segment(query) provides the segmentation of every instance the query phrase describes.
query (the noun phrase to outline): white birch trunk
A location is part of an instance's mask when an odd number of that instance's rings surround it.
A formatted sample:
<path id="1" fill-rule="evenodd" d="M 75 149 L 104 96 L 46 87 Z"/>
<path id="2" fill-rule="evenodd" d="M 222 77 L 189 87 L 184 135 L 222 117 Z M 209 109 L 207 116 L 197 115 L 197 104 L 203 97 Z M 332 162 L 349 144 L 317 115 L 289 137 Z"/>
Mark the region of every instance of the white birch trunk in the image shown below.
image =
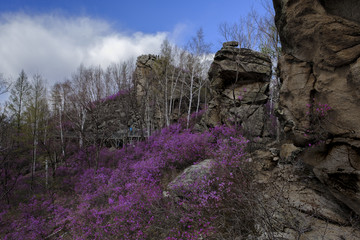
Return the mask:
<path id="1" fill-rule="evenodd" d="M 189 103 L 187 117 L 187 128 L 189 128 L 189 124 L 190 120 L 191 110 L 193 97 L 193 93 L 194 77 L 195 68 L 193 65 L 192 69 L 190 82 L 189 95 Z"/>

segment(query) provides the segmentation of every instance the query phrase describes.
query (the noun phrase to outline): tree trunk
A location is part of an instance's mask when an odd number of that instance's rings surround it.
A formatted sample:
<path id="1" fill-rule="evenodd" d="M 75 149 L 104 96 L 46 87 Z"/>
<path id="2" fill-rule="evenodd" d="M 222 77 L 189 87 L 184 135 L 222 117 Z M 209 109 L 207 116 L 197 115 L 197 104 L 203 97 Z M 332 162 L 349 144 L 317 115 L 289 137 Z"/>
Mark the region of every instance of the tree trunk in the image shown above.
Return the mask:
<path id="1" fill-rule="evenodd" d="M 193 92 L 194 78 L 195 66 L 192 66 L 191 78 L 190 81 L 189 98 L 189 103 L 187 117 L 187 128 L 189 128 L 189 124 L 190 120 L 191 111 L 193 96 Z"/>

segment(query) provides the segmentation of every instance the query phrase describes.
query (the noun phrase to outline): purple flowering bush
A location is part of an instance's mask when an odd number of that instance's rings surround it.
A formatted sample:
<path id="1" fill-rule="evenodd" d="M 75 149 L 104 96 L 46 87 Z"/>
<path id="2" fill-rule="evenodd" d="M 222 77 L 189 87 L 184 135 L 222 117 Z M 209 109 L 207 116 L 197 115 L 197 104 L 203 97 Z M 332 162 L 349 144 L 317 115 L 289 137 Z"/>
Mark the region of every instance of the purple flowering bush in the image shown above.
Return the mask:
<path id="1" fill-rule="evenodd" d="M 249 223 L 248 216 L 239 216 L 239 210 L 248 208 L 245 195 L 249 185 L 244 148 L 248 142 L 235 127 L 219 126 L 202 133 L 183 128 L 181 124 L 175 124 L 158 132 L 145 141 L 116 150 L 101 149 L 99 167 L 95 170 L 89 162 L 94 158 L 92 148 L 79 151 L 66 160 L 64 166 L 57 167 L 53 187 L 9 209 L 3 206 L 0 210 L 0 238 L 7 239 L 165 239 L 215 239 L 246 235 Z M 199 163 L 206 159 L 214 159 L 210 174 L 204 176 L 190 186 L 191 191 L 187 191 L 181 196 L 165 196 L 169 180 L 169 172 L 179 173 L 188 166 Z M 238 227 L 230 230 L 229 225 Z"/>
<path id="2" fill-rule="evenodd" d="M 310 139 L 309 140 L 308 146 L 311 147 L 322 145 L 327 137 L 328 133 L 325 126 L 329 121 L 329 113 L 332 109 L 328 104 L 324 104 L 319 102 L 315 102 L 314 98 L 312 104 L 308 104 L 305 106 L 309 109 L 308 110 L 306 114 L 309 118 L 310 124 L 309 128 L 305 130 L 304 136 Z"/>

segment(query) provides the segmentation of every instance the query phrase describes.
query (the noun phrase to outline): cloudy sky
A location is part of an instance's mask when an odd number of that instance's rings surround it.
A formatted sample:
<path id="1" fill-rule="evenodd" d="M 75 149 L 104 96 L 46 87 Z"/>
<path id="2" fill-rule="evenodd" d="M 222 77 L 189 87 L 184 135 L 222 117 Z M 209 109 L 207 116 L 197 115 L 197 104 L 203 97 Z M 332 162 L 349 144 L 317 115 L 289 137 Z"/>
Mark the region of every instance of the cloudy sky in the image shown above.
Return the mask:
<path id="1" fill-rule="evenodd" d="M 70 76 L 80 64 L 106 66 L 110 63 L 135 58 L 141 54 L 158 53 L 162 41 L 167 38 L 172 42 L 183 47 L 201 26 L 204 31 L 206 41 L 212 44 L 212 52 L 220 48 L 220 37 L 218 31 L 219 24 L 223 22 L 233 23 L 246 14 L 253 8 L 261 12 L 261 0 L 250 1 L 246 0 L 184 0 L 180 1 L 160 0 L 97 0 L 1 0 L 0 9 L 0 72 L 8 79 L 14 82 L 22 68 L 30 76 L 38 72 L 46 78 L 49 85 Z"/>

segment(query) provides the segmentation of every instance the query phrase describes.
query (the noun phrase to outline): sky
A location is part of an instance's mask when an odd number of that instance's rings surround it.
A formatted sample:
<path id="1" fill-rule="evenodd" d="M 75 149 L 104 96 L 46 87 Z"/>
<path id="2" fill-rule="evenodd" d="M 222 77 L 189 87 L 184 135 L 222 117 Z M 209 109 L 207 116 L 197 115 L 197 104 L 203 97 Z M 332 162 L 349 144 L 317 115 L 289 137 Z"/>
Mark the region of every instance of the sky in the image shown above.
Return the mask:
<path id="1" fill-rule="evenodd" d="M 261 14 L 263 10 L 260 0 L 184 0 L 180 1 L 162 0 L 45 0 L 0 0 L 0 73 L 9 81 L 15 81 L 22 69 L 31 77 L 35 73 L 41 74 L 50 86 L 56 82 L 60 82 L 70 77 L 80 64 L 107 67 L 110 63 L 125 61 L 143 54 L 155 54 L 159 52 L 162 41 L 166 38 L 179 46 L 184 46 L 200 27 L 204 30 L 205 42 L 213 44 L 211 49 L 213 53 L 221 48 L 221 37 L 218 31 L 218 25 L 224 22 L 233 23 L 246 16 L 253 8 Z"/>

